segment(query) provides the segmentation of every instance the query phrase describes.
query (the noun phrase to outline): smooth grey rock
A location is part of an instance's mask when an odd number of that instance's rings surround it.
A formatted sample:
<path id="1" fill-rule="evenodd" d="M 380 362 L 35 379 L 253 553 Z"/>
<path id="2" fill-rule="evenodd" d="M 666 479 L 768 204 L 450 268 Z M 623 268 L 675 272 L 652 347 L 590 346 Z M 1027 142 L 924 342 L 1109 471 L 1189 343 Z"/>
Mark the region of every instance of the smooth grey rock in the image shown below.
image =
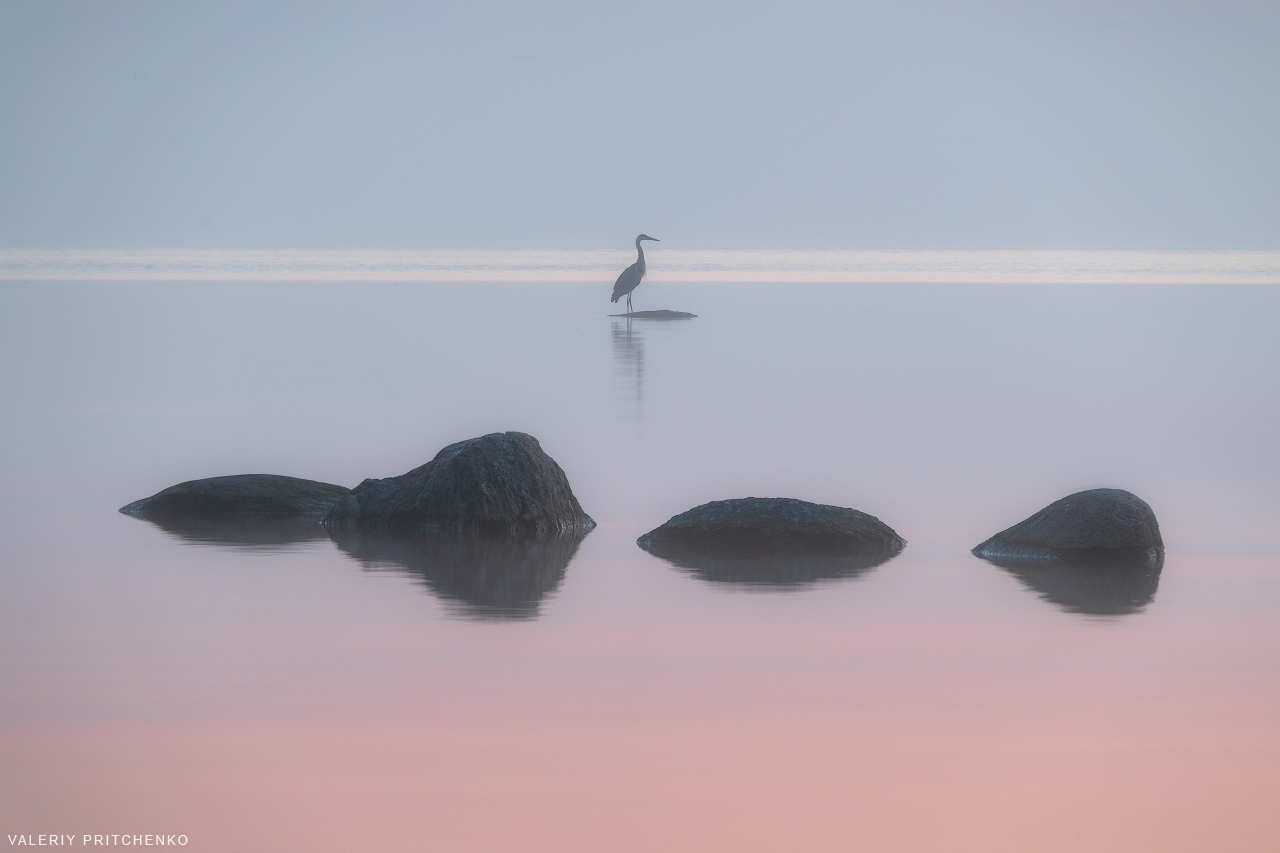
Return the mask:
<path id="1" fill-rule="evenodd" d="M 993 536 L 973 549 L 972 553 L 993 562 L 1001 560 L 1054 560 L 1065 559 L 1103 563 L 1112 558 L 1125 562 L 1164 554 L 1164 547 L 1155 515 L 1148 504 L 1130 492 L 1117 489 L 1094 489 L 1073 494 L 1056 501 L 1023 521 Z"/>
<path id="2" fill-rule="evenodd" d="M 636 540 L 639 547 L 706 581 L 737 584 L 796 587 L 822 580 L 854 577 L 896 556 L 906 543 L 895 531 L 872 516 L 856 510 L 784 498 L 749 498 L 710 502 L 682 513 Z"/>
<path id="3" fill-rule="evenodd" d="M 322 519 L 336 501 L 351 491 L 342 486 L 280 475 L 262 474 L 247 474 L 208 478 L 184 482 L 165 489 L 150 497 L 135 501 L 121 508 L 119 512 L 161 523 L 177 524 L 224 519 Z"/>
<path id="4" fill-rule="evenodd" d="M 544 536 L 591 530 L 596 524 L 582 509 L 559 465 L 542 450 L 536 439 L 522 432 L 494 433 L 453 444 L 440 451 L 432 461 L 395 478 L 366 480 L 335 503 L 324 520 L 328 528 L 391 529 L 400 528 L 459 534 L 491 536 Z"/>
<path id="5" fill-rule="evenodd" d="M 459 616 L 476 619 L 525 619 L 537 617 L 541 603 L 558 589 L 586 531 L 557 536 L 496 539 L 402 530 L 385 531 L 333 528 L 329 534 L 338 547 L 359 562 L 367 570 L 398 571 L 417 579 Z"/>

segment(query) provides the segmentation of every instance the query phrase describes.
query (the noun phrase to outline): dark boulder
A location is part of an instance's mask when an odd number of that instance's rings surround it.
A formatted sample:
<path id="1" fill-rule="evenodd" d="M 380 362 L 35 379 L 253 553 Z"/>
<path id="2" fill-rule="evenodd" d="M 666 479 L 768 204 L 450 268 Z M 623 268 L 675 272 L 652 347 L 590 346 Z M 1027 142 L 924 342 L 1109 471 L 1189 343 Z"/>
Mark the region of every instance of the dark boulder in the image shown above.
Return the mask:
<path id="1" fill-rule="evenodd" d="M 1156 518 L 1149 505 L 1132 493 L 1117 489 L 1094 489 L 1073 494 L 1054 502 L 1025 520 L 993 536 L 973 549 L 975 555 L 994 562 L 1001 560 L 1069 559 L 1074 561 L 1107 562 L 1113 557 L 1122 561 L 1164 555 L 1164 548 Z"/>
<path id="2" fill-rule="evenodd" d="M 586 531 L 556 536 L 503 538 L 497 539 L 425 532 L 410 529 L 368 530 L 334 527 L 329 534 L 337 546 L 369 570 L 399 572 L 418 580 L 457 615 L 475 619 L 525 619 L 537 617 L 541 603 L 558 589 Z"/>
<path id="3" fill-rule="evenodd" d="M 823 580 L 854 577 L 896 556 L 907 543 L 877 518 L 855 510 L 785 498 L 751 498 L 710 502 L 676 516 L 636 541 L 641 548 L 706 581 L 753 586 L 797 587 Z"/>
<path id="4" fill-rule="evenodd" d="M 212 523 L 218 520 L 253 519 L 322 519 L 338 499 L 350 492 L 343 486 L 278 475 L 262 474 L 244 474 L 188 481 L 169 487 L 150 497 L 135 501 L 121 508 L 120 513 L 172 525 Z"/>
<path id="5" fill-rule="evenodd" d="M 972 553 L 1006 570 L 1043 599 L 1069 612 L 1097 615 L 1120 615 L 1138 612 L 1154 599 L 1163 563 L 1164 547 L 1156 519 L 1150 506 L 1130 492 L 1114 489 L 1096 489 L 1069 495 L 975 547 Z"/>
<path id="6" fill-rule="evenodd" d="M 335 503 L 324 520 L 329 528 L 384 529 L 414 529 L 444 533 L 491 536 L 544 536 L 591 530 L 596 524 L 581 508 L 558 464 L 543 451 L 535 438 L 521 432 L 493 433 L 450 445 L 439 452 L 431 462 L 397 477 L 366 480 Z"/>

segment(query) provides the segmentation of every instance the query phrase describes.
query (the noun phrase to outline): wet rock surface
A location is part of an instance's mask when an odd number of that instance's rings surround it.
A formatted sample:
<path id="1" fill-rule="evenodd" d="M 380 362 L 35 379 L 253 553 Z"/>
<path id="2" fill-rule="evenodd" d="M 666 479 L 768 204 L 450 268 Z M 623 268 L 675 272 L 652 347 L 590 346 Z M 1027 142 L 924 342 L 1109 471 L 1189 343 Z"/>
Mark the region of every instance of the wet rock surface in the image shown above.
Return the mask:
<path id="1" fill-rule="evenodd" d="M 973 549 L 972 553 L 989 561 L 1070 560 L 1106 565 L 1110 556 L 1124 561 L 1126 552 L 1154 556 L 1164 555 L 1164 547 L 1155 515 L 1146 502 L 1129 492 L 1117 489 L 1094 489 L 1073 494 L 1054 502 L 1025 520 L 993 536 Z"/>
<path id="2" fill-rule="evenodd" d="M 369 570 L 400 572 L 418 580 L 459 616 L 478 619 L 525 619 L 537 617 L 542 602 L 558 589 L 586 531 L 554 536 L 497 539 L 403 530 L 367 530 L 334 527 L 329 534 L 338 547 Z"/>
<path id="3" fill-rule="evenodd" d="M 397 477 L 366 480 L 335 503 L 324 520 L 327 527 L 383 530 L 402 529 L 484 536 L 549 536 L 591 530 L 596 524 L 581 508 L 560 466 L 542 450 L 536 439 L 522 432 L 494 433 L 452 444 L 440 451 L 432 461 Z"/>
<path id="4" fill-rule="evenodd" d="M 339 499 L 351 491 L 342 486 L 280 475 L 262 474 L 244 474 L 209 478 L 184 482 L 165 489 L 150 497 L 135 501 L 121 508 L 122 513 L 154 521 L 165 526 L 199 526 L 202 521 L 236 524 L 236 519 L 258 518 L 279 521 L 283 519 L 308 519 L 319 522 Z"/>
<path id="5" fill-rule="evenodd" d="M 707 581 L 751 586 L 798 587 L 822 580 L 854 577 L 896 556 L 906 544 L 897 533 L 874 517 L 860 511 L 786 498 L 746 498 L 707 503 L 681 514 L 636 540 L 640 548 Z"/>

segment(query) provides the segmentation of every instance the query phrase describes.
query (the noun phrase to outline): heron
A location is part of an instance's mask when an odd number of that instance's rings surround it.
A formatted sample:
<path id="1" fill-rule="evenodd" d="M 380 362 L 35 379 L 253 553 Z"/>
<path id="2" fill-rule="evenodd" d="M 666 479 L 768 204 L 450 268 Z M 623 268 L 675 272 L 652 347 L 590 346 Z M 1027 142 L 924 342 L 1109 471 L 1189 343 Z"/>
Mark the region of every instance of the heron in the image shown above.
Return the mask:
<path id="1" fill-rule="evenodd" d="M 641 241 L 645 240 L 659 242 L 658 238 L 653 238 L 645 234 L 641 234 L 635 239 L 635 244 L 638 254 L 638 261 L 626 268 L 620 275 L 615 283 L 610 303 L 617 303 L 621 297 L 626 296 L 628 313 L 632 313 L 631 296 L 632 291 L 640 284 L 646 273 L 646 266 Z"/>

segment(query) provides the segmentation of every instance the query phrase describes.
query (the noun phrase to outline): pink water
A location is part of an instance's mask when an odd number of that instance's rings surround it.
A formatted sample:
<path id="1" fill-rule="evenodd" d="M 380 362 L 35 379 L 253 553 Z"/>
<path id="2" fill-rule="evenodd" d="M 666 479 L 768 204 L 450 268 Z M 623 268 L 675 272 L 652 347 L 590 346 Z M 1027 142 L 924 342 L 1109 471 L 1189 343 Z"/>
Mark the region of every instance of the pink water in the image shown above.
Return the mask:
<path id="1" fill-rule="evenodd" d="M 1276 288 L 654 286 L 643 305 L 698 312 L 696 321 L 624 326 L 586 286 L 198 285 L 16 285 L 0 287 L 3 412 L 0 453 L 0 830 L 7 834 L 185 833 L 191 850 L 941 850 L 1264 851 L 1280 846 L 1280 818 L 1272 804 L 1280 777 L 1280 471 Z M 407 471 L 448 442 L 503 428 L 537 435 L 600 525 L 524 619 L 476 611 L 393 563 L 365 567 L 322 538 L 278 548 L 189 541 L 114 512 L 118 506 L 186 478 L 261 470 L 345 483 Z M 789 496 L 856 507 L 879 516 L 910 541 L 902 555 L 863 576 L 795 589 L 741 588 L 700 580 L 638 550 L 634 537 L 700 501 L 753 494 Z M 1096 486 L 1128 487 L 1154 506 L 1169 550 L 1154 599 L 1128 616 L 1080 612 L 966 552 L 979 541 L 1065 493 Z"/>

